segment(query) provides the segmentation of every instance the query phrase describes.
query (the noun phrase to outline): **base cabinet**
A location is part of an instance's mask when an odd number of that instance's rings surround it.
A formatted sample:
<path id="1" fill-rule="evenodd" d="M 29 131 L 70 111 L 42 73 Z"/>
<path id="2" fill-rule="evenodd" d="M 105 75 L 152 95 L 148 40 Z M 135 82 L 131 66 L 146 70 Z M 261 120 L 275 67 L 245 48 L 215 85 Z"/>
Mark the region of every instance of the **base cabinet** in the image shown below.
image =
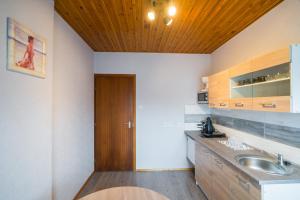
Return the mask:
<path id="1" fill-rule="evenodd" d="M 212 154 L 211 155 L 211 164 L 212 172 L 211 181 L 213 186 L 212 191 L 212 200 L 231 200 L 230 193 L 230 192 L 228 189 L 228 178 L 225 173 L 226 173 L 227 170 L 226 167 L 222 161 Z"/>
<path id="2" fill-rule="evenodd" d="M 187 157 L 190 162 L 195 166 L 195 144 L 196 144 L 195 140 L 190 137 L 187 137 Z"/>
<path id="3" fill-rule="evenodd" d="M 201 144 L 197 143 L 196 146 L 196 154 L 195 177 L 197 182 L 199 186 L 203 191 L 206 195 L 209 200 L 261 200 L 261 190 L 259 186 L 255 185 L 251 182 L 249 178 L 242 174 L 236 169 L 220 157 Z"/>
<path id="4" fill-rule="evenodd" d="M 203 191 L 208 198 L 210 198 L 211 194 L 211 183 L 210 179 L 211 175 L 210 166 L 209 167 L 211 156 L 210 158 L 210 153 L 208 150 L 197 144 L 196 145 L 196 152 L 202 152 L 201 154 L 197 153 L 195 155 L 196 158 L 195 173 L 197 183 Z M 204 160 L 207 162 L 200 162 Z"/>

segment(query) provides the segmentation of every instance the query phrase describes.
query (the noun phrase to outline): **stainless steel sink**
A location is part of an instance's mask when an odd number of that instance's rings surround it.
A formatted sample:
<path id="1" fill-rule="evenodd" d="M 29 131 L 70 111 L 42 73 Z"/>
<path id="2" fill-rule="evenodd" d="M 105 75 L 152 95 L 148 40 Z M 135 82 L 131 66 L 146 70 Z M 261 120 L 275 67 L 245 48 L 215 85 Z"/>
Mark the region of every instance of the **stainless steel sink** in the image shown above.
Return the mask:
<path id="1" fill-rule="evenodd" d="M 293 169 L 291 166 L 285 165 L 280 165 L 277 161 L 276 159 L 269 158 L 269 157 L 254 155 L 247 155 L 243 154 L 245 155 L 239 155 L 235 158 L 240 165 L 251 169 L 264 172 L 269 174 L 276 175 L 288 175 L 292 173 L 293 173 Z"/>

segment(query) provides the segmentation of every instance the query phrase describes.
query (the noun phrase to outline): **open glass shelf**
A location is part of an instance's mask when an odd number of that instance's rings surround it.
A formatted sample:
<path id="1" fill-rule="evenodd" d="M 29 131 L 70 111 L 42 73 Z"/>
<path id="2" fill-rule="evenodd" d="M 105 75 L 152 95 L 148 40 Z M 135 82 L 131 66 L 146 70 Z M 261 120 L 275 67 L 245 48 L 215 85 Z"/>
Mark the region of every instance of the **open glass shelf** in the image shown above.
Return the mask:
<path id="1" fill-rule="evenodd" d="M 290 96 L 290 63 L 287 63 L 279 65 L 273 67 L 261 70 L 236 77 L 231 78 L 231 98 L 242 98 L 261 97 L 284 96 Z"/>
<path id="2" fill-rule="evenodd" d="M 289 81 L 290 79 L 290 77 L 286 77 L 288 78 L 282 78 L 274 80 L 266 81 L 258 83 L 247 84 L 245 85 L 237 86 L 233 86 L 232 89 L 236 89 L 240 88 L 249 87 L 253 86 L 266 84 L 271 83 L 279 82 L 284 81 Z"/>

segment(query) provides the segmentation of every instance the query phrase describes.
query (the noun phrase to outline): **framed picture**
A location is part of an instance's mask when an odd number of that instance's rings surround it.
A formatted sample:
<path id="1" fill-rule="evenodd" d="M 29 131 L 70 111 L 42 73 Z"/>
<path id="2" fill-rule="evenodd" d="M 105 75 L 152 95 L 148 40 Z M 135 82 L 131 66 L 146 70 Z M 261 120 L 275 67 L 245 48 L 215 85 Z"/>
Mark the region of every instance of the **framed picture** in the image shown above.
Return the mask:
<path id="1" fill-rule="evenodd" d="M 27 28 L 26 28 L 19 23 L 14 20 L 10 18 L 7 18 L 7 66 L 8 70 L 14 71 L 38 77 L 45 78 L 46 76 L 46 43 L 45 39 L 37 35 Z"/>

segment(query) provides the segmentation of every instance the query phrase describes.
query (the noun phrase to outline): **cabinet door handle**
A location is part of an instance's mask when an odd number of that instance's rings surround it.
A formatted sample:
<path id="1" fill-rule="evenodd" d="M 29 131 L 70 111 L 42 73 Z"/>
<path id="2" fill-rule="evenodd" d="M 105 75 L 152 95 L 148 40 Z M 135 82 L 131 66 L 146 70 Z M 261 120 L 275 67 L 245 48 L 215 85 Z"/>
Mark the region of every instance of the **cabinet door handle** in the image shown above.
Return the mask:
<path id="1" fill-rule="evenodd" d="M 242 103 L 235 103 L 235 107 L 244 107 L 244 104 Z"/>
<path id="2" fill-rule="evenodd" d="M 225 103 L 221 103 L 219 104 L 221 107 L 225 107 L 227 105 Z"/>
<path id="3" fill-rule="evenodd" d="M 223 169 L 223 164 L 220 160 L 216 159 L 215 158 L 216 165 L 218 168 Z"/>
<path id="4" fill-rule="evenodd" d="M 239 175 L 236 175 L 237 178 L 240 186 L 246 191 L 249 192 L 250 188 L 250 186 L 249 182 L 248 182 L 240 177 Z"/>
<path id="5" fill-rule="evenodd" d="M 270 103 L 263 103 L 261 104 L 263 108 L 276 108 L 276 104 Z"/>

